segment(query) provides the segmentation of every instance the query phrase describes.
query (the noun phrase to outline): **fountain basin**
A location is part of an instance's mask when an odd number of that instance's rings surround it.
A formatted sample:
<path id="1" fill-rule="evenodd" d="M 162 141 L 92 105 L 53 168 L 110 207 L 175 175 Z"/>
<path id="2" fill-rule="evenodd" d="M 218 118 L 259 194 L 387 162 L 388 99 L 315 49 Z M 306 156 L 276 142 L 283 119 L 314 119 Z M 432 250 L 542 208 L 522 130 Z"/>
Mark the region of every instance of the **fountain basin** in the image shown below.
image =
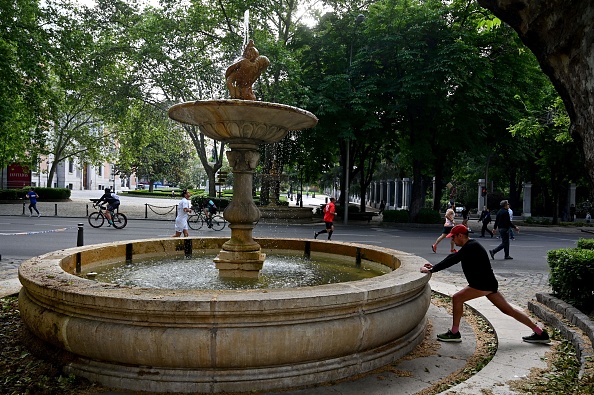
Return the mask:
<path id="1" fill-rule="evenodd" d="M 360 374 L 391 363 L 412 350 L 423 339 L 430 300 L 429 276 L 418 272 L 426 260 L 404 252 L 365 245 L 297 239 L 257 239 L 263 249 L 302 251 L 306 254 L 329 253 L 360 259 L 381 263 L 395 270 L 379 277 L 344 283 L 299 288 L 237 291 L 185 290 L 130 288 L 97 282 L 74 275 L 77 269 L 107 263 L 221 248 L 226 238 L 169 238 L 120 242 L 73 248 L 49 253 L 24 262 L 19 269 L 19 277 L 23 287 L 19 296 L 19 306 L 23 320 L 34 335 L 73 354 L 66 370 L 106 386 L 133 391 L 188 393 L 198 392 L 209 393 L 263 391 L 318 384 Z"/>
<path id="2" fill-rule="evenodd" d="M 300 130 L 314 127 L 318 120 L 312 113 L 295 107 L 281 104 L 248 100 L 230 99 L 223 99 L 219 100 L 208 100 L 189 102 L 177 104 L 171 107 L 168 112 L 170 118 L 184 124 L 199 125 L 201 133 L 213 139 L 230 143 L 246 143 L 258 145 L 265 143 L 273 143 L 282 139 L 289 130 Z"/>

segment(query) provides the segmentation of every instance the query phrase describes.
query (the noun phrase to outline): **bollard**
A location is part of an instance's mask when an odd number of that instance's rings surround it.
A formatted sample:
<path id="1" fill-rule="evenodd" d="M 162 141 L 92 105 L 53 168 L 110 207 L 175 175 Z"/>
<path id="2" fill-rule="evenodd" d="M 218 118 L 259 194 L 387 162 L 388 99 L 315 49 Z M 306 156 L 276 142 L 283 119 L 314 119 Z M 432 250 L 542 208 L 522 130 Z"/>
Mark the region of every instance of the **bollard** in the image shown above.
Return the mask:
<path id="1" fill-rule="evenodd" d="M 89 214 L 89 208 L 87 203 L 86 205 L 86 215 L 88 218 Z"/>
<path id="2" fill-rule="evenodd" d="M 25 214 L 25 207 L 26 203 L 23 203 L 22 212 L 23 217 Z"/>
<path id="3" fill-rule="evenodd" d="M 357 248 L 356 251 L 356 267 L 361 267 L 361 263 L 362 259 L 361 249 L 359 248 Z"/>
<path id="4" fill-rule="evenodd" d="M 148 217 L 148 203 L 145 203 L 145 219 L 149 218 Z"/>
<path id="5" fill-rule="evenodd" d="M 55 216 L 59 215 L 58 214 L 58 205 L 59 204 L 55 203 Z"/>
<path id="6" fill-rule="evenodd" d="M 83 232 L 84 223 L 80 223 L 78 224 L 77 241 L 77 246 L 79 247 L 84 245 Z"/>
<path id="7" fill-rule="evenodd" d="M 311 243 L 310 241 L 306 241 L 305 243 L 304 250 L 304 259 L 309 260 L 310 260 L 311 256 Z"/>

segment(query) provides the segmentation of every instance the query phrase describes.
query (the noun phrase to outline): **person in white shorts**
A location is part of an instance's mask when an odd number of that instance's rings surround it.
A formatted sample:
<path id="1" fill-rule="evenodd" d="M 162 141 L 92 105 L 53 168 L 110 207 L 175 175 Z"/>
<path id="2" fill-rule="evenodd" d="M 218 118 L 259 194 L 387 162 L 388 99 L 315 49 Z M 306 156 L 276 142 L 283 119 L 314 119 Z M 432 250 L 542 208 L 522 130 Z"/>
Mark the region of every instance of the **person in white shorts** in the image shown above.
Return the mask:
<path id="1" fill-rule="evenodd" d="M 191 207 L 190 194 L 187 190 L 182 190 L 182 198 L 178 205 L 177 215 L 175 222 L 175 234 L 171 237 L 180 237 L 183 232 L 184 237 L 189 237 L 188 228 L 188 215 L 192 211 Z"/>

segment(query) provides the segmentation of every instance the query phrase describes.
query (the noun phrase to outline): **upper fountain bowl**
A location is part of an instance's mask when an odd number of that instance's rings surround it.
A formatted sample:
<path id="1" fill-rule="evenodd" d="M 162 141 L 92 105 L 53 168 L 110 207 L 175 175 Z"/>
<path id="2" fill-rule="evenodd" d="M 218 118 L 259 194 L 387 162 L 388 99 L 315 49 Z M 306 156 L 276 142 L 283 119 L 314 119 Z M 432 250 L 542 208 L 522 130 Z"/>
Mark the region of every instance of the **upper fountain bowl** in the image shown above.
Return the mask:
<path id="1" fill-rule="evenodd" d="M 168 112 L 170 118 L 182 123 L 199 126 L 202 133 L 210 138 L 228 143 L 247 143 L 256 144 L 273 143 L 280 140 L 291 130 L 300 130 L 314 127 L 318 121 L 317 117 L 308 111 L 291 106 L 274 103 L 246 100 L 230 99 L 232 100 L 214 100 L 187 102 L 172 106 Z"/>

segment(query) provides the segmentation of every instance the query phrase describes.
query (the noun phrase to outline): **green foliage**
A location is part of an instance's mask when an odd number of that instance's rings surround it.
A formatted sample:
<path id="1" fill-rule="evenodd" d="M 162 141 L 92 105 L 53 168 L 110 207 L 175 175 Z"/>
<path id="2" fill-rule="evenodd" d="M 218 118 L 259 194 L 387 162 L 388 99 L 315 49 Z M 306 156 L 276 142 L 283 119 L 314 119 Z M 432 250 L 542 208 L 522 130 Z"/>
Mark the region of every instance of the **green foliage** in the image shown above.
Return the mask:
<path id="1" fill-rule="evenodd" d="M 594 239 L 579 239 L 577 242 L 577 248 L 580 249 L 594 250 Z"/>
<path id="2" fill-rule="evenodd" d="M 417 221 L 418 223 L 429 224 L 437 224 L 442 222 L 442 218 L 439 212 L 439 211 L 434 210 L 425 208 L 421 208 L 417 217 Z"/>
<path id="3" fill-rule="evenodd" d="M 71 191 L 66 188 L 51 188 L 37 187 L 33 189 L 39 196 L 39 201 L 54 201 L 65 200 L 69 199 L 71 195 Z M 26 195 L 29 191 L 29 187 L 26 187 L 22 189 L 10 189 L 0 190 L 0 200 L 27 200 Z"/>
<path id="4" fill-rule="evenodd" d="M 223 198 L 210 197 L 205 193 L 198 193 L 191 196 L 191 203 L 193 207 L 200 207 L 200 202 L 199 204 L 200 199 L 208 199 L 213 201 L 217 207 L 218 212 L 222 212 L 230 203 L 231 199 Z"/>
<path id="5" fill-rule="evenodd" d="M 383 212 L 383 222 L 408 223 L 409 221 L 409 211 L 407 210 L 386 210 L 384 211 Z"/>
<path id="6" fill-rule="evenodd" d="M 549 282 L 554 293 L 561 299 L 584 311 L 590 312 L 594 307 L 594 282 L 591 281 L 594 276 L 594 250 L 577 248 L 568 248 L 549 251 L 547 255 L 548 263 L 550 267 L 550 277 Z"/>
<path id="7" fill-rule="evenodd" d="M 523 220 L 527 224 L 533 225 L 531 224 L 540 225 L 551 225 L 551 219 L 549 218 L 543 217 L 545 218 L 537 217 L 528 217 Z"/>

